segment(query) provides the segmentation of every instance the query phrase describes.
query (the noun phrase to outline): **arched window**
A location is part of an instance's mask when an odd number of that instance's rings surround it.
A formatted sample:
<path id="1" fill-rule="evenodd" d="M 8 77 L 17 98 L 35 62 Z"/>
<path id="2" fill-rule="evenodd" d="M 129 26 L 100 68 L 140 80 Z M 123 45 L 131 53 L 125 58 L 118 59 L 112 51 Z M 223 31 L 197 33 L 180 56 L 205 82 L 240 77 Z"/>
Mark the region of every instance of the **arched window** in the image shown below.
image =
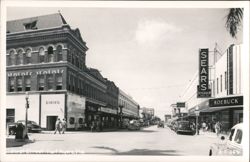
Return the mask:
<path id="1" fill-rule="evenodd" d="M 62 46 L 60 45 L 58 46 L 57 47 L 57 61 L 62 61 L 62 56 L 63 58 L 62 53 Z"/>
<path id="2" fill-rule="evenodd" d="M 54 56 L 53 47 L 49 46 L 51 47 L 48 47 L 48 62 L 53 62 L 54 60 Z"/>
<path id="3" fill-rule="evenodd" d="M 25 55 L 25 62 L 26 64 L 30 64 L 31 62 L 31 50 L 29 49 L 27 49 Z"/>
<path id="4" fill-rule="evenodd" d="M 39 62 L 42 63 L 45 61 L 45 51 L 43 47 L 42 46 L 39 50 Z"/>
<path id="5" fill-rule="evenodd" d="M 13 49 L 11 52 L 10 50 L 10 54 L 9 65 L 15 65 L 15 53 Z"/>
<path id="6" fill-rule="evenodd" d="M 17 57 L 16 64 L 18 65 L 23 64 L 22 50 L 19 50 L 17 53 Z"/>

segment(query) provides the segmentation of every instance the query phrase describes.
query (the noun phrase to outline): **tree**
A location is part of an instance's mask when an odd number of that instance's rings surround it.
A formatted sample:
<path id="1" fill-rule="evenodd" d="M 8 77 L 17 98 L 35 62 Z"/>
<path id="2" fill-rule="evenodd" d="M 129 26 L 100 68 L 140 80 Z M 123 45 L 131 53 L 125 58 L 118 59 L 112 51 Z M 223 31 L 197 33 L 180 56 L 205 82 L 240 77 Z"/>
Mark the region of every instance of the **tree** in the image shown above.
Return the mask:
<path id="1" fill-rule="evenodd" d="M 230 34 L 233 38 L 234 38 L 238 37 L 236 36 L 238 31 L 239 31 L 239 28 L 241 25 L 243 17 L 243 8 L 231 8 L 228 13 L 226 23 L 226 27 Z"/>

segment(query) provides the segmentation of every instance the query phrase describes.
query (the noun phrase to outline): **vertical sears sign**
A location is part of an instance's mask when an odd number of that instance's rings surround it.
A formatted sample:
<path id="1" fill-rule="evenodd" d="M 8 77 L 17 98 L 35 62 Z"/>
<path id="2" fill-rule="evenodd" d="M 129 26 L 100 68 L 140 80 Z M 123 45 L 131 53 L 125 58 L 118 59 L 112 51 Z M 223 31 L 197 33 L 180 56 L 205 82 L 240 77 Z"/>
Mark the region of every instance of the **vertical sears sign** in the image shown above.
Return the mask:
<path id="1" fill-rule="evenodd" d="M 199 84 L 197 88 L 197 96 L 198 98 L 202 98 L 211 97 L 211 90 L 209 88 L 209 50 L 207 49 L 200 49 L 199 52 Z"/>

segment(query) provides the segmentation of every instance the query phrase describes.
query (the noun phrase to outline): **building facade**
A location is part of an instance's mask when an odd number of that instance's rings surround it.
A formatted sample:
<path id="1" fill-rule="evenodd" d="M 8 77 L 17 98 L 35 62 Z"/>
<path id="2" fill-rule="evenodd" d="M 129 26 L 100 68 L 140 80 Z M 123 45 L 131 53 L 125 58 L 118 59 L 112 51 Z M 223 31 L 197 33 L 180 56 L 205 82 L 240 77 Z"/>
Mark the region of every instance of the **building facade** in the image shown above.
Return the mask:
<path id="1" fill-rule="evenodd" d="M 209 86 L 211 90 L 211 97 L 207 98 L 197 98 L 197 86 L 199 83 L 198 71 L 194 76 L 187 86 L 182 95 L 180 101 L 185 103 L 188 110 L 188 118 L 195 121 L 195 110 L 198 110 L 200 112 L 199 117 L 199 122 L 205 122 L 209 124 L 212 131 L 214 123 L 219 120 L 222 124 L 222 130 L 227 131 L 234 125 L 238 123 L 243 122 L 243 93 L 242 80 L 241 57 L 242 53 L 241 51 L 242 45 L 231 45 L 214 63 L 210 63 L 209 74 Z"/>
<path id="2" fill-rule="evenodd" d="M 29 95 L 29 100 L 28 119 L 37 122 L 43 129 L 52 130 L 55 128 L 55 121 L 59 118 L 65 118 L 67 121 L 67 129 L 89 128 L 94 120 L 98 120 L 102 122 L 104 127 L 113 127 L 118 124 L 112 121 L 118 121 L 118 88 L 113 82 L 103 78 L 97 69 L 89 68 L 86 65 L 86 52 L 88 48 L 82 38 L 79 29 L 71 29 L 71 28 L 60 13 L 47 15 L 10 21 L 7 22 L 6 77 L 7 105 L 6 116 L 7 114 L 7 123 L 25 119 L 25 103 L 26 91 Z"/>

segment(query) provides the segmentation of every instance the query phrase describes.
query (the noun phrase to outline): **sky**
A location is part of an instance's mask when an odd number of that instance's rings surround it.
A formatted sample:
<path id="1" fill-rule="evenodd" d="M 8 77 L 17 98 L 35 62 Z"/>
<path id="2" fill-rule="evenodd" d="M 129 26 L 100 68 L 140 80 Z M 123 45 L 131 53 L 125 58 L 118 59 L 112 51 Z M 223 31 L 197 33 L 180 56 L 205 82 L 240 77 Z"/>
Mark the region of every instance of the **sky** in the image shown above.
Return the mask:
<path id="1" fill-rule="evenodd" d="M 86 42 L 89 49 L 86 54 L 86 66 L 99 69 L 102 75 L 110 80 L 114 81 L 117 86 L 132 97 L 142 107 L 155 108 L 155 114 L 163 119 L 164 115 L 171 112 L 170 105 L 177 102 L 188 83 L 193 77 L 198 69 L 198 52 L 199 48 L 209 48 L 211 52 L 218 43 L 218 50 L 222 53 L 233 43 L 237 44 L 242 43 L 242 33 L 240 32 L 237 39 L 232 39 L 225 27 L 227 9 L 187 8 L 80 8 L 56 8 L 52 7 L 28 8 L 13 7 L 7 9 L 7 20 L 23 18 L 49 14 L 58 12 L 59 10 L 71 28 L 79 28 L 83 39 Z"/>

